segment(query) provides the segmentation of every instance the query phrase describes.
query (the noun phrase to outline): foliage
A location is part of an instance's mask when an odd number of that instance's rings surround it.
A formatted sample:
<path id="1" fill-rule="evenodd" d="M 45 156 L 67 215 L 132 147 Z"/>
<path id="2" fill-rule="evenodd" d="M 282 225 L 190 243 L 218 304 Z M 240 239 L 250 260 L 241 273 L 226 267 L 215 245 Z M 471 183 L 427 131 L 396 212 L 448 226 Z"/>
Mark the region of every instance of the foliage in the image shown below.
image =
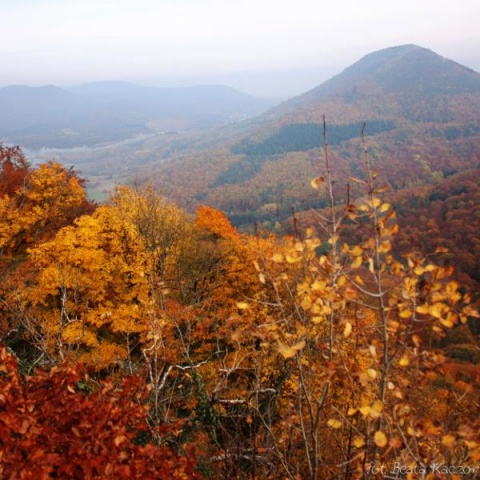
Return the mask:
<path id="1" fill-rule="evenodd" d="M 31 171 L 31 167 L 29 163 L 26 159 L 22 151 L 18 146 L 14 147 L 5 147 L 0 144 L 0 197 L 3 197 L 7 195 L 11 197 L 22 187 Z"/>
<path id="2" fill-rule="evenodd" d="M 5 193 L 11 191 L 12 195 L 5 194 L 0 199 L 0 220 L 1 224 L 0 239 L 0 247 L 3 257 L 10 255 L 15 257 L 24 253 L 28 247 L 54 235 L 57 230 L 63 226 L 70 224 L 76 217 L 93 210 L 93 205 L 87 201 L 83 182 L 72 169 L 66 169 L 58 163 L 52 162 L 42 164 L 27 175 L 24 170 L 29 166 L 22 164 L 21 154 L 18 167 L 9 167 L 11 160 L 3 164 L 3 177 Z"/>
<path id="3" fill-rule="evenodd" d="M 200 478 L 195 471 L 195 461 L 192 454 L 178 455 L 167 445 L 155 446 L 150 443 L 142 444 L 139 439 L 150 435 L 146 421 L 148 413 L 141 403 L 144 395 L 141 378 L 125 378 L 119 387 L 107 382 L 99 385 L 94 393 L 88 393 L 84 387 L 90 383 L 87 375 L 81 374 L 80 369 L 55 368 L 49 371 L 37 371 L 34 376 L 23 377 L 19 374 L 16 358 L 2 345 L 0 350 L 0 477 L 5 478 L 40 479 L 60 478 L 145 479 L 173 479 Z M 175 433 L 173 428 L 163 426 L 159 433 L 165 438 Z"/>
<path id="4" fill-rule="evenodd" d="M 83 216 L 75 221 L 75 225 L 62 228 L 53 239 L 29 250 L 28 264 L 39 271 L 26 285 L 21 284 L 9 297 L 19 320 L 27 331 L 33 332 L 34 338 L 42 339 L 36 346 L 48 358 L 57 361 L 69 358 L 95 364 L 99 369 L 128 358 L 130 340 L 144 331 L 142 322 L 141 305 L 147 302 L 148 294 L 145 276 L 145 258 L 134 227 L 123 221 L 112 207 L 101 206 L 90 216 Z"/>
<path id="5" fill-rule="evenodd" d="M 3 236 L 4 258 L 14 261 L 2 287 L 3 313 L 7 319 L 4 337 L 30 374 L 38 363 L 51 368 L 22 378 L 12 357 L 2 350 L 4 392 L 19 391 L 19 395 L 0 394 L 0 426 L 17 430 L 2 437 L 9 467 L 29 450 L 35 451 L 34 460 L 50 475 L 79 476 L 87 468 L 86 478 L 104 475 L 151 475 L 149 461 L 139 466 L 142 458 L 173 454 L 157 474 L 195 475 L 193 457 L 175 455 L 167 446 L 178 452 L 195 444 L 200 468 L 206 478 L 298 479 L 335 478 L 375 479 L 378 465 L 474 465 L 480 458 L 480 425 L 474 408 L 480 396 L 476 330 L 478 315 L 466 290 L 455 278 L 448 262 L 433 263 L 432 256 L 447 254 L 439 244 L 428 257 L 410 249 L 399 257 L 392 249 L 403 231 L 395 222 L 396 212 L 373 165 L 363 137 L 363 173 L 350 178 L 351 187 L 339 185 L 324 128 L 323 164 L 311 182 L 312 190 L 324 203 L 324 209 L 312 212 L 308 229 L 293 216 L 292 236 L 239 233 L 220 210 L 200 205 L 194 218 L 151 188 L 118 187 L 109 203 L 73 220 L 82 199 L 81 184 L 53 163 L 29 172 L 29 178 L 43 179 L 28 191 L 19 188 L 12 198 L 5 194 L 4 232 L 15 231 L 17 218 L 32 233 L 20 239 L 15 233 Z M 22 217 L 13 202 L 30 192 Z M 79 360 L 91 366 L 91 377 L 82 376 L 76 365 Z M 30 208 L 34 197 L 47 200 L 44 210 Z M 59 451 L 52 442 L 58 439 L 72 447 Z M 56 194 L 69 206 L 64 212 L 54 199 Z M 164 447 L 141 446 L 146 438 Z M 345 231 L 357 231 L 347 242 Z M 60 465 L 60 455 L 73 457 Z M 55 172 L 49 183 L 46 172 Z M 43 218 L 49 210 L 55 218 Z M 72 369 L 60 367 L 66 360 Z"/>

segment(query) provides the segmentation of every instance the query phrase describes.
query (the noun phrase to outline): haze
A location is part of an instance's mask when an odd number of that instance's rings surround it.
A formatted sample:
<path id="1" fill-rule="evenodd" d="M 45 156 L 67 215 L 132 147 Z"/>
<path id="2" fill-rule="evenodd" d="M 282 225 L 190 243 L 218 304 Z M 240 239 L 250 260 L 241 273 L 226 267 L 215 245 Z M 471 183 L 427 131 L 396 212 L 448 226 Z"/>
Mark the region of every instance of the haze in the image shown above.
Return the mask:
<path id="1" fill-rule="evenodd" d="M 480 35 L 478 25 L 480 2 L 469 0 L 450 2 L 443 0 L 405 0 L 401 2 L 342 0 L 321 3 L 316 0 L 244 0 L 240 2 L 216 0 L 4 0 L 0 4 L 0 56 L 1 68 L 0 85 L 18 84 L 29 85 L 55 84 L 64 85 L 103 80 L 126 80 L 144 84 L 164 86 L 185 86 L 203 83 L 223 83 L 255 95 L 272 96 L 291 96 L 312 88 L 369 52 L 386 47 L 408 43 L 414 43 L 480 71 Z"/>

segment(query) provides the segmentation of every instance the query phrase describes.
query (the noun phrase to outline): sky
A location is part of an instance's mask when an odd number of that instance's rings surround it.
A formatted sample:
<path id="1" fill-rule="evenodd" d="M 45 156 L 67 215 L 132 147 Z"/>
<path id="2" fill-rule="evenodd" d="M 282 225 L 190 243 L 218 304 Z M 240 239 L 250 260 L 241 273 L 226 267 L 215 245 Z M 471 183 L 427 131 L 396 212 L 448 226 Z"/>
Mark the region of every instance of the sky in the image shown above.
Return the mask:
<path id="1" fill-rule="evenodd" d="M 185 86 L 196 84 L 226 84 L 255 95 L 270 96 L 288 96 L 301 93 L 321 83 L 370 52 L 391 46 L 413 43 L 430 49 L 441 55 L 480 71 L 480 1 L 475 0 L 223 0 L 0 0 L 0 86 L 15 84 L 30 85 L 66 85 L 105 80 L 126 80 L 146 85 Z"/>

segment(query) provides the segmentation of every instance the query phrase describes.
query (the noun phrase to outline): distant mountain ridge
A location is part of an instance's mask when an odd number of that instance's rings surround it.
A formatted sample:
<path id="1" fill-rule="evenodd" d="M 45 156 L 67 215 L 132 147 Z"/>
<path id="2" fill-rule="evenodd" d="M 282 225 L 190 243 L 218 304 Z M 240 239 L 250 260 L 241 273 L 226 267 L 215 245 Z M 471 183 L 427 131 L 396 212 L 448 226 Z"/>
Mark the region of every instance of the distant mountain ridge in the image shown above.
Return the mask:
<path id="1" fill-rule="evenodd" d="M 69 147 L 123 140 L 134 135 L 152 133 L 159 130 L 206 128 L 240 120 L 258 114 L 273 104 L 269 101 L 245 94 L 229 87 L 219 85 L 177 88 L 145 87 L 126 82 L 99 82 L 64 88 L 50 85 L 39 87 L 11 86 L 0 89 L 0 138 L 32 148 L 47 147 Z"/>

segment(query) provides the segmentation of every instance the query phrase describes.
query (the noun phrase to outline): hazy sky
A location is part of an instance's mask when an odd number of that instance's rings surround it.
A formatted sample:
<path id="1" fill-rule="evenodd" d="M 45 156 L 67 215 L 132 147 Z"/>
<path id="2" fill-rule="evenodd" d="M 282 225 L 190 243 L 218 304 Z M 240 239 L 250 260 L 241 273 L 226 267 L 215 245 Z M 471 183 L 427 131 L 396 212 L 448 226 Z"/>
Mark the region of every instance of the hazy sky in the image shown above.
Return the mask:
<path id="1" fill-rule="evenodd" d="M 227 83 L 251 93 L 276 95 L 299 93 L 313 87 L 373 50 L 408 43 L 415 43 L 480 71 L 480 0 L 220 0 L 0 0 L 0 85 L 17 84 L 33 85 L 48 84 L 61 85 L 101 80 L 127 80 L 145 84 Z"/>

